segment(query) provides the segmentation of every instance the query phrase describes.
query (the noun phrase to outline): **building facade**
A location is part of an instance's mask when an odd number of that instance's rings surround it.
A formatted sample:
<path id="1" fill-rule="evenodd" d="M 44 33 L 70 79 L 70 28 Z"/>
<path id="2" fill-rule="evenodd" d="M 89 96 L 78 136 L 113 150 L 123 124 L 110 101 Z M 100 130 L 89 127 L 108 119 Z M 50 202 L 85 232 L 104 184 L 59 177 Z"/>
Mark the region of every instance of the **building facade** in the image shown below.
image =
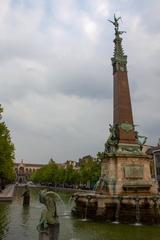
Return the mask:
<path id="1" fill-rule="evenodd" d="M 156 176 L 158 183 L 158 187 L 159 189 L 158 190 L 160 191 L 160 148 L 156 150 L 155 150 L 153 154 L 155 163 L 156 163 Z"/>
<path id="2" fill-rule="evenodd" d="M 16 174 L 16 182 L 19 183 L 25 183 L 27 182 L 30 175 L 35 172 L 39 169 L 45 165 L 41 164 L 36 164 L 24 163 L 22 159 L 20 163 L 16 163 L 15 162 L 14 167 Z"/>
<path id="3" fill-rule="evenodd" d="M 156 178 L 158 182 L 158 189 L 160 193 L 160 143 L 158 143 L 158 145 L 154 147 L 153 146 L 148 149 L 146 153 L 152 156 L 154 168 L 155 179 Z"/>

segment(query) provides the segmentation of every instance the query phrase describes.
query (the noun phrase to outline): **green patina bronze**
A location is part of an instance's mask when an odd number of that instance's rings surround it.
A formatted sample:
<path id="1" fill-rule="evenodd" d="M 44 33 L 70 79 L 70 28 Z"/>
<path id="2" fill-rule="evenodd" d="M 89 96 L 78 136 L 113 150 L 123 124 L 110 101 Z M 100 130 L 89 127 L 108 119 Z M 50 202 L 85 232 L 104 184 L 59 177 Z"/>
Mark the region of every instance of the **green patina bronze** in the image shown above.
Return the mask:
<path id="1" fill-rule="evenodd" d="M 118 139 L 117 126 L 113 126 L 110 124 L 109 123 L 109 128 L 110 134 L 107 141 L 106 140 L 105 147 L 105 152 L 110 153 L 110 152 L 114 153 L 116 149 L 118 143 Z"/>
<path id="2" fill-rule="evenodd" d="M 97 158 L 103 160 L 101 159 L 105 159 L 107 156 L 106 152 L 98 152 L 97 154 Z"/>
<path id="3" fill-rule="evenodd" d="M 121 123 L 120 125 L 119 123 L 119 128 L 121 128 L 122 129 L 128 133 L 130 131 L 134 129 L 134 126 L 132 124 L 128 123 Z"/>
<path id="4" fill-rule="evenodd" d="M 139 135 L 138 131 L 135 131 L 135 133 L 137 144 L 139 144 L 141 149 L 142 149 L 144 144 L 146 143 L 147 139 L 147 138 L 148 137 Z"/>
<path id="5" fill-rule="evenodd" d="M 114 15 L 114 19 L 113 21 L 109 20 L 114 26 L 115 28 L 115 35 L 114 44 L 115 42 L 114 55 L 112 59 L 111 57 L 113 67 L 113 71 L 127 71 L 127 65 L 126 67 L 127 61 L 127 57 L 124 53 L 121 43 L 122 42 L 122 38 L 120 36 L 124 33 L 126 32 L 124 31 L 119 31 L 119 23 L 118 21 L 122 18 L 120 17 L 116 18 L 115 13 Z"/>
<path id="6" fill-rule="evenodd" d="M 38 231 L 43 233 L 48 233 L 49 225 L 53 225 L 58 223 L 58 218 L 56 206 L 56 202 L 57 196 L 54 192 L 45 190 L 41 190 L 39 194 L 39 201 L 43 204 L 44 204 L 46 208 L 42 211 L 39 223 L 37 227 Z"/>
<path id="7" fill-rule="evenodd" d="M 118 151 L 119 153 L 132 154 L 136 154 L 134 155 L 138 154 L 141 154 L 141 151 L 139 145 L 132 145 L 134 146 L 130 145 L 125 144 L 118 146 Z"/>

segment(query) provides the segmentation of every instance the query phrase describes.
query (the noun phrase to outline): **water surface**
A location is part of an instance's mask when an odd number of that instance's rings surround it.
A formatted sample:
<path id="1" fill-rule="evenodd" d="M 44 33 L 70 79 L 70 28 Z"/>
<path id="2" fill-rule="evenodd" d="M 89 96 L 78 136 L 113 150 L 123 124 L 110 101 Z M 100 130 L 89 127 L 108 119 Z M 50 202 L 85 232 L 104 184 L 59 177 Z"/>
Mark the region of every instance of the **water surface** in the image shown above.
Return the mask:
<path id="1" fill-rule="evenodd" d="M 70 214 L 70 208 L 68 203 L 71 195 L 70 193 L 60 192 L 59 193 L 64 202 L 64 207 L 62 203 L 58 203 L 58 209 L 60 225 L 60 233 L 59 240 L 149 240 L 160 240 L 160 226 L 137 226 L 118 224 L 109 224 L 105 222 L 96 222 L 89 220 L 72 218 Z M 12 203 L 0 203 L 0 240 L 38 240 L 38 233 L 36 227 L 39 221 L 40 216 L 43 205 L 40 204 L 38 200 L 38 189 L 31 189 L 31 203 L 30 207 L 23 207 L 21 195 L 24 189 L 20 188 L 16 190 L 14 200 Z"/>

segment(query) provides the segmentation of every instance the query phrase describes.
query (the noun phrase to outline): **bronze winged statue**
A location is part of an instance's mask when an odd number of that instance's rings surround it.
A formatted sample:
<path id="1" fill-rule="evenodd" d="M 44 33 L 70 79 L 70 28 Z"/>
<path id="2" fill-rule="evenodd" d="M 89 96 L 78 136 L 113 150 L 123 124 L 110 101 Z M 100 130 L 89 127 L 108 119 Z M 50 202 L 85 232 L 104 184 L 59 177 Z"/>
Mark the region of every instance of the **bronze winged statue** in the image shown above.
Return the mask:
<path id="1" fill-rule="evenodd" d="M 108 20 L 110 22 L 114 25 L 116 30 L 118 31 L 119 25 L 118 21 L 122 18 L 120 17 L 116 18 L 115 13 L 114 16 L 114 21 Z"/>
<path id="2" fill-rule="evenodd" d="M 51 191 L 43 190 L 39 192 L 39 199 L 40 203 L 44 204 L 45 207 L 42 212 L 41 215 L 39 223 L 37 227 L 37 229 L 39 233 L 39 240 L 49 240 L 51 239 L 58 240 L 59 230 L 59 224 L 57 212 L 56 202 L 57 198 L 57 194 Z"/>
<path id="3" fill-rule="evenodd" d="M 115 27 L 115 33 L 116 37 L 120 37 L 118 36 L 121 35 L 124 33 L 127 33 L 124 31 L 119 31 L 119 22 L 118 21 L 123 18 L 119 17 L 116 18 L 115 13 L 114 15 L 114 21 L 110 20 L 107 21 L 111 22 Z"/>

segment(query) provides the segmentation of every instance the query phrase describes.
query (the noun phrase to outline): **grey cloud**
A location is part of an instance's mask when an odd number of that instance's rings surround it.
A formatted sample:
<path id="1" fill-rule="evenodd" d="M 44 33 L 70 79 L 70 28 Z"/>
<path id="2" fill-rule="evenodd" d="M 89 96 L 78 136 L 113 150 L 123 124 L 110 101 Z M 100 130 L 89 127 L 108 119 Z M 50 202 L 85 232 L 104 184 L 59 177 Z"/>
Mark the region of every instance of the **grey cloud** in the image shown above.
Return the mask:
<path id="1" fill-rule="evenodd" d="M 120 27 L 128 33 L 122 37 L 124 50 L 128 57 L 128 71 L 135 123 L 140 133 L 148 136 L 148 143 L 157 142 L 160 116 L 158 110 L 160 82 L 159 77 L 159 65 L 160 39 L 159 24 L 160 18 L 158 13 L 159 1 L 132 1 L 122 0 L 118 2 L 108 1 L 105 9 L 106 13 L 97 9 L 100 4 L 105 5 L 106 1 L 101 0 L 87 1 L 79 6 L 76 1 L 70 1 L 70 5 L 64 5 L 62 1 L 50 1 L 50 12 L 42 1 L 36 1 L 32 4 L 27 5 L 27 11 L 24 4 L 22 8 L 14 5 L 14 13 L 9 1 L 5 2 L 8 10 L 0 8 L 0 28 L 1 32 L 0 43 L 0 101 L 5 109 L 4 115 L 8 126 L 11 131 L 16 148 L 16 156 L 18 161 L 21 157 L 30 162 L 47 162 L 51 156 L 58 161 L 64 161 L 68 159 L 77 159 L 86 154 L 93 154 L 104 149 L 104 143 L 108 133 L 108 124 L 112 122 L 112 83 L 112 68 L 110 59 L 113 53 L 114 28 L 107 22 L 107 18 L 112 19 L 114 12 L 122 16 L 123 22 Z"/>
<path id="2" fill-rule="evenodd" d="M 56 76 L 52 76 L 52 71 L 51 73 L 50 80 L 48 86 L 49 87 L 48 92 L 52 92 L 52 94 L 55 90 L 59 92 L 63 93 L 67 95 L 76 95 L 83 98 L 83 97 L 88 98 L 99 98 L 97 99 L 106 98 L 111 98 L 112 94 L 111 95 L 112 89 L 112 83 L 111 85 L 112 80 L 110 76 L 107 73 L 107 71 L 99 65 L 100 66 L 92 66 L 94 65 L 88 63 L 88 66 L 87 64 L 83 66 L 82 65 L 77 69 L 75 71 L 71 69 L 67 70 L 66 68 L 65 70 L 62 74 L 57 76 L 56 82 L 55 84 L 55 80 Z M 74 66 L 73 64 L 73 68 L 74 70 Z M 96 72 L 96 68 L 98 69 Z M 53 88 L 56 87 L 56 89 Z"/>

